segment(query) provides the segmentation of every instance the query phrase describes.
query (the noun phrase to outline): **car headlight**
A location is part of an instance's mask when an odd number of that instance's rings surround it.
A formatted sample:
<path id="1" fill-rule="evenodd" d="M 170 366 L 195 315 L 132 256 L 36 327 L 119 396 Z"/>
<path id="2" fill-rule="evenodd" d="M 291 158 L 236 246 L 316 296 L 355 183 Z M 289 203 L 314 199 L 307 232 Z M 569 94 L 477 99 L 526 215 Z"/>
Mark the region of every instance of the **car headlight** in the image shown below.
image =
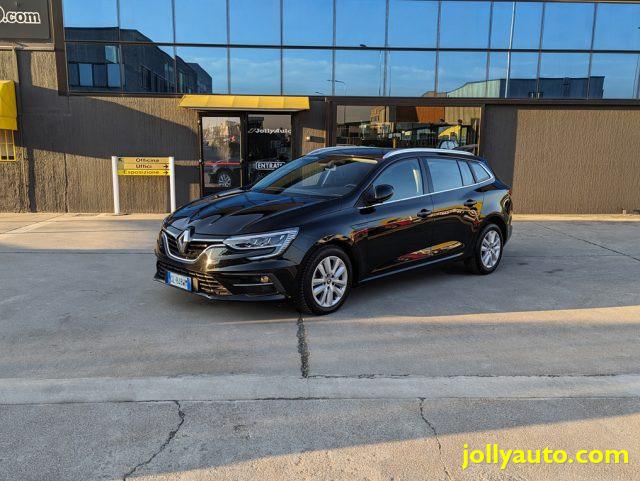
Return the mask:
<path id="1" fill-rule="evenodd" d="M 258 260 L 277 256 L 284 252 L 295 238 L 299 231 L 298 227 L 276 232 L 229 237 L 223 241 L 226 246 L 232 249 L 241 251 L 246 250 L 254 250 L 271 249 L 271 251 L 260 255 L 248 257 L 251 260 Z"/>

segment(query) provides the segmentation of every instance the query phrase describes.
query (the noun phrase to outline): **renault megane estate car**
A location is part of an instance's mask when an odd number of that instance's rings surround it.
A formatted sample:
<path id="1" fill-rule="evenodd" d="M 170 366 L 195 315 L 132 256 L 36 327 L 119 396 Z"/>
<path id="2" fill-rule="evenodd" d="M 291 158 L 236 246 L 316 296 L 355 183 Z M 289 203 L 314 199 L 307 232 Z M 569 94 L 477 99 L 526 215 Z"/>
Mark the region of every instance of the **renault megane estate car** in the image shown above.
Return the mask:
<path id="1" fill-rule="evenodd" d="M 353 286 L 401 271 L 462 260 L 472 273 L 489 274 L 499 266 L 505 245 L 511 234 L 512 199 L 509 187 L 497 179 L 486 161 L 467 152 L 435 149 L 389 149 L 358 147 L 334 147 L 316 150 L 283 166 L 252 185 L 202 198 L 183 207 L 165 219 L 157 243 L 157 271 L 155 277 L 160 282 L 212 299 L 248 300 L 291 299 L 301 311 L 322 314 L 333 312 L 344 303 Z"/>

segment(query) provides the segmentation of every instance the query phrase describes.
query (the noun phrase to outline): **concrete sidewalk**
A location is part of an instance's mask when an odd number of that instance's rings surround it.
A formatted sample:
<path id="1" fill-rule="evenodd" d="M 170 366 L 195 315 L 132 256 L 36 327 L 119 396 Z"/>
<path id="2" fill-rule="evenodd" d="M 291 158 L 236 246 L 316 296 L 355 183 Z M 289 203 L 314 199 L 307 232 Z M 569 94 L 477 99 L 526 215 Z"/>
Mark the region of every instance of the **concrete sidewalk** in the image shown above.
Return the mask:
<path id="1" fill-rule="evenodd" d="M 302 317 L 287 303 L 212 303 L 152 282 L 154 267 L 153 247 L 162 216 L 128 216 L 52 214 L 0 215 L 0 479 L 40 480 L 145 479 L 289 479 L 640 480 L 638 449 L 632 441 L 640 436 L 640 302 L 640 217 L 519 217 L 499 271 L 488 277 L 468 276 L 460 266 L 406 274 L 358 288 L 341 311 L 326 317 Z M 460 470 L 464 443 L 478 448 L 495 441 L 505 448 L 630 449 L 629 465 L 512 465 L 504 472 L 492 465 Z"/>

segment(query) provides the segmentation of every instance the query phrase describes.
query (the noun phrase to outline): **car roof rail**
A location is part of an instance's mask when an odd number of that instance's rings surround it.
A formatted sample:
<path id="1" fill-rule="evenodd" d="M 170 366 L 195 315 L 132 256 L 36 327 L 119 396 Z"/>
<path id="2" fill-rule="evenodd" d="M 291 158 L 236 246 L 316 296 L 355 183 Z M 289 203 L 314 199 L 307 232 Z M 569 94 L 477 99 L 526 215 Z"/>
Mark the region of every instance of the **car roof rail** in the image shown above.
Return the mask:
<path id="1" fill-rule="evenodd" d="M 373 146 L 365 146 L 343 145 L 339 145 L 341 146 L 336 146 L 319 148 L 309 152 L 304 155 L 315 155 L 328 152 L 335 151 L 345 150 L 364 149 L 375 149 L 380 150 L 381 148 Z"/>
<path id="2" fill-rule="evenodd" d="M 428 148 L 408 148 L 404 149 L 400 149 L 391 151 L 386 153 L 383 158 L 389 158 L 396 155 L 407 153 L 423 153 L 442 154 L 446 154 L 461 155 L 476 158 L 477 156 L 473 153 L 461 150 L 448 149 Z"/>

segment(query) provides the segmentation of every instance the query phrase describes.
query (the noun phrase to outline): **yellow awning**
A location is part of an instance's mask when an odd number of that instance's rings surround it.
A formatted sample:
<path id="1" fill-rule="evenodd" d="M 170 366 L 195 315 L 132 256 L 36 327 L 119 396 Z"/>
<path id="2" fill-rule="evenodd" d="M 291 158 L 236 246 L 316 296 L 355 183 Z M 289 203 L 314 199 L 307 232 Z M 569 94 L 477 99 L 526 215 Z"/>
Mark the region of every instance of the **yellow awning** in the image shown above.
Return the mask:
<path id="1" fill-rule="evenodd" d="M 238 95 L 190 95 L 184 95 L 180 102 L 180 107 L 202 110 L 247 110 L 270 111 L 292 111 L 309 110 L 310 106 L 308 97 L 293 96 L 260 96 Z"/>
<path id="2" fill-rule="evenodd" d="M 14 82 L 9 80 L 0 80 L 0 129 L 13 130 L 17 130 L 17 111 L 15 91 Z"/>

